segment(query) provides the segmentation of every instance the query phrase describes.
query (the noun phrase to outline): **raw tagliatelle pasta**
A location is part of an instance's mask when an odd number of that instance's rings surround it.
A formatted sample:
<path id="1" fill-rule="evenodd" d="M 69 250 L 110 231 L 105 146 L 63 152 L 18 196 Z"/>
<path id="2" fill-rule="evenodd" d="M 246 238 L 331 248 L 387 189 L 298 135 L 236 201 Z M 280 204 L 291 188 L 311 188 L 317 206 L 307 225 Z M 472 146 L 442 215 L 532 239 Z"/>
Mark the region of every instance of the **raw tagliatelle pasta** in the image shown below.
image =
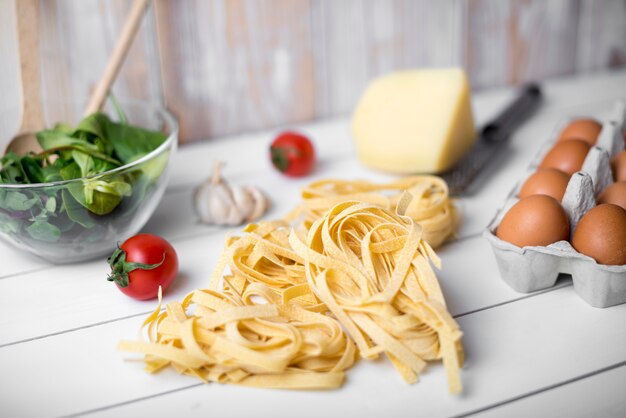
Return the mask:
<path id="1" fill-rule="evenodd" d="M 318 208 L 299 212 L 310 222 L 305 228 L 295 228 L 286 220 L 250 224 L 244 229 L 245 235 L 227 238 L 224 251 L 212 275 L 207 289 L 194 291 L 180 303 L 169 303 L 162 313 L 160 307 L 143 323 L 148 328 L 149 342 L 121 342 L 120 350 L 144 353 L 148 371 L 154 372 L 170 365 L 180 372 L 196 376 L 203 380 L 273 388 L 334 388 L 342 384 L 345 370 L 352 366 L 358 355 L 369 360 L 385 354 L 407 383 L 416 382 L 427 361 L 442 360 L 447 373 L 450 392 L 461 392 L 459 369 L 463 361 L 460 329 L 449 313 L 431 263 L 439 267 L 440 261 L 424 237 L 425 227 L 407 215 L 415 210 L 420 195 L 407 192 L 389 201 L 393 210 L 378 202 L 340 201 L 315 218 Z"/>
<path id="2" fill-rule="evenodd" d="M 305 187 L 302 192 L 302 203 L 286 218 L 291 221 L 304 214 L 303 226 L 307 229 L 318 219 L 332 207 L 344 201 L 352 200 L 371 203 L 395 212 L 400 197 L 405 190 L 413 196 L 410 206 L 406 208 L 406 214 L 421 225 L 423 229 L 423 239 L 435 249 L 446 241 L 454 237 L 459 223 L 459 215 L 454 203 L 449 197 L 448 187 L 445 181 L 439 177 L 427 175 L 405 177 L 388 183 L 377 184 L 366 181 L 355 181 L 328 179 L 314 182 Z"/>
<path id="3" fill-rule="evenodd" d="M 355 360 L 356 349 L 335 320 L 327 316 L 305 310 L 294 304 L 273 304 L 243 305 L 223 294 L 209 290 L 196 290 L 185 298 L 183 302 L 168 303 L 165 310 L 161 312 L 160 306 L 143 324 L 149 328 L 150 343 L 122 341 L 119 346 L 120 350 L 145 353 L 146 370 L 153 373 L 171 364 L 179 372 L 195 376 L 203 380 L 252 386 L 301 389 L 335 388 L 341 385 L 344 379 L 343 370 L 351 366 Z M 193 314 L 187 313 L 192 307 L 196 309 Z"/>
<path id="4" fill-rule="evenodd" d="M 425 360 L 443 359 L 448 378 L 450 392 L 457 393 L 461 390 L 459 369 L 463 361 L 460 329 L 448 312 L 436 277 L 428 260 L 439 266 L 440 262 L 433 250 L 422 238 L 422 227 L 405 214 L 412 201 L 411 194 L 404 193 L 397 204 L 397 214 L 370 204 L 350 201 L 336 205 L 325 215 L 313 223 L 304 242 L 294 232 L 290 236 L 290 245 L 304 260 L 306 277 L 311 289 L 341 323 L 355 342 L 361 355 L 366 358 L 374 358 L 384 352 L 407 383 L 414 383 L 425 366 Z"/>

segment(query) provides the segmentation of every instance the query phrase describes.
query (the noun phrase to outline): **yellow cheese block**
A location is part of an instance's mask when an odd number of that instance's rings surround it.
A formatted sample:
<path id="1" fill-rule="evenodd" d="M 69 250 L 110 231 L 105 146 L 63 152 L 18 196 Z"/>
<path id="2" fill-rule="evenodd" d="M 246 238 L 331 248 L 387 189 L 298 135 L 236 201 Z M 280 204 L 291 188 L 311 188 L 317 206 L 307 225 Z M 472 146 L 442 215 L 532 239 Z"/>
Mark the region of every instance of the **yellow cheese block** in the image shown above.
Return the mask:
<path id="1" fill-rule="evenodd" d="M 475 131 L 470 101 L 469 85 L 465 73 L 460 69 L 428 69 L 397 72 L 373 81 L 368 87 L 360 100 L 353 116 L 352 127 L 359 159 L 367 166 L 395 173 L 440 173 L 452 167 L 471 147 L 475 139 Z"/>

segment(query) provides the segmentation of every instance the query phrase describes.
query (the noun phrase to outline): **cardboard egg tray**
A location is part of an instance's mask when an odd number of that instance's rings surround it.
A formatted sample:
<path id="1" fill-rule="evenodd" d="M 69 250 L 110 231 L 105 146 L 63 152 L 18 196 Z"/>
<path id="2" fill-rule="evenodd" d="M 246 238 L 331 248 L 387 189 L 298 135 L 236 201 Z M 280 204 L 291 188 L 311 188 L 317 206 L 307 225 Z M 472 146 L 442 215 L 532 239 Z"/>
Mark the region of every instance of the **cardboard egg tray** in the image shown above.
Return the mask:
<path id="1" fill-rule="evenodd" d="M 566 241 L 560 241 L 548 246 L 532 246 L 521 248 L 500 239 L 495 235 L 496 229 L 509 208 L 518 201 L 517 195 L 526 178 L 534 172 L 555 141 L 549 141 L 540 151 L 529 168 L 526 177 L 516 185 L 483 234 L 492 246 L 502 278 L 510 287 L 519 292 L 528 293 L 554 286 L 560 274 L 569 274 L 572 278 L 574 289 L 580 297 L 593 307 L 603 308 L 619 304 L 626 303 L 626 265 L 618 266 L 600 265 L 592 258 L 579 253 Z M 624 149 L 624 138 L 623 133 L 626 129 L 626 105 L 624 101 L 618 101 L 615 105 L 611 117 L 604 123 L 596 145 L 592 147 L 584 162 L 582 170 L 572 175 L 561 203 L 569 219 L 571 234 L 584 214 L 596 205 L 596 196 L 607 186 L 613 182 L 610 164 L 610 158 Z M 557 128 L 554 140 L 565 125 L 573 119 L 562 122 Z"/>

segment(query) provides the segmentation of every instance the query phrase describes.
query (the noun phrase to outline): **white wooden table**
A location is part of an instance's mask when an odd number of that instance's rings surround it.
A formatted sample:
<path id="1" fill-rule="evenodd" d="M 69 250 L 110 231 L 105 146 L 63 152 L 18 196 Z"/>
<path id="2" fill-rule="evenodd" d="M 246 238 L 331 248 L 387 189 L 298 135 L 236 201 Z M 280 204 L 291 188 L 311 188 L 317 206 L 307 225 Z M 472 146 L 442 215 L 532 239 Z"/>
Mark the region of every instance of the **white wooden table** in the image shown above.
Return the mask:
<path id="1" fill-rule="evenodd" d="M 444 266 L 438 274 L 450 310 L 462 327 L 467 358 L 462 374 L 464 393 L 456 397 L 448 394 L 442 365 L 432 364 L 416 385 L 405 385 L 388 361 L 361 361 L 348 372 L 345 385 L 336 391 L 293 391 L 258 389 L 216 384 L 207 385 L 168 370 L 153 376 L 142 371 L 142 363 L 125 361 L 135 357 L 115 350 L 120 339 L 135 339 L 144 317 L 156 307 L 156 301 L 138 302 L 124 296 L 106 278 L 108 267 L 104 259 L 75 265 L 54 266 L 0 243 L 0 416 L 204 416 L 223 417 L 240 416 L 305 417 L 334 416 L 530 416 L 626 416 L 626 304 L 600 310 L 587 305 L 574 292 L 570 281 L 561 281 L 554 288 L 528 295 L 517 293 L 501 281 L 491 249 L 480 234 L 526 166 L 561 118 L 574 115 L 608 116 L 615 98 L 626 97 L 626 71 L 545 82 L 545 107 L 513 136 L 509 149 L 486 175 L 478 193 L 461 201 L 465 217 L 458 240 L 439 250 Z M 287 179 L 271 169 L 266 153 L 272 131 L 181 148 L 173 161 L 172 177 L 162 203 L 143 231 L 162 235 L 173 243 L 180 257 L 180 275 L 164 300 L 181 300 L 189 291 L 206 286 L 228 229 L 196 224 L 191 207 L 191 189 L 209 175 L 214 160 L 226 161 L 225 176 L 233 183 L 256 183 L 267 191 L 275 204 L 266 217 L 275 219 L 286 214 L 299 199 L 299 188 L 313 179 L 332 177 L 381 181 L 391 177 L 367 170 L 356 161 L 347 118 L 296 127 L 314 138 L 320 160 L 314 175 L 302 180 Z M 474 95 L 474 112 L 479 125 L 512 97 L 512 90 L 499 90 Z"/>

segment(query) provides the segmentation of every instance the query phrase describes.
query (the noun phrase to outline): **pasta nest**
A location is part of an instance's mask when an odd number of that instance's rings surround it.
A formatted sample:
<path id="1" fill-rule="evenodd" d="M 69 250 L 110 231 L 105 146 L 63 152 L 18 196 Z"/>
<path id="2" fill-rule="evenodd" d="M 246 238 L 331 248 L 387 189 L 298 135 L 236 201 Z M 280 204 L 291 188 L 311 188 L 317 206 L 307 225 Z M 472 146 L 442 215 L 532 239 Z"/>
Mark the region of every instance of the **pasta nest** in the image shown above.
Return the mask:
<path id="1" fill-rule="evenodd" d="M 180 372 L 196 376 L 203 380 L 275 388 L 335 388 L 343 383 L 345 370 L 351 367 L 358 357 L 373 359 L 384 353 L 407 383 L 415 382 L 429 361 L 442 360 L 447 374 L 450 393 L 461 392 L 459 369 L 464 363 L 460 329 L 449 313 L 432 265 L 440 269 L 441 262 L 425 238 L 427 228 L 413 218 L 438 202 L 437 184 L 417 184 L 418 194 L 407 191 L 387 200 L 388 205 L 367 201 L 341 201 L 319 215 L 323 205 L 310 205 L 282 220 L 247 225 L 244 235 L 228 237 L 221 257 L 212 275 L 207 289 L 194 291 L 181 302 L 171 302 L 162 312 L 160 306 L 143 324 L 148 328 L 149 342 L 122 342 L 119 349 L 144 353 L 148 371 L 155 372 L 170 365 Z M 351 191 L 349 185 L 334 184 L 342 190 Z M 301 218 L 297 228 L 291 226 L 297 216 Z M 425 192 L 429 201 L 423 205 Z"/>

